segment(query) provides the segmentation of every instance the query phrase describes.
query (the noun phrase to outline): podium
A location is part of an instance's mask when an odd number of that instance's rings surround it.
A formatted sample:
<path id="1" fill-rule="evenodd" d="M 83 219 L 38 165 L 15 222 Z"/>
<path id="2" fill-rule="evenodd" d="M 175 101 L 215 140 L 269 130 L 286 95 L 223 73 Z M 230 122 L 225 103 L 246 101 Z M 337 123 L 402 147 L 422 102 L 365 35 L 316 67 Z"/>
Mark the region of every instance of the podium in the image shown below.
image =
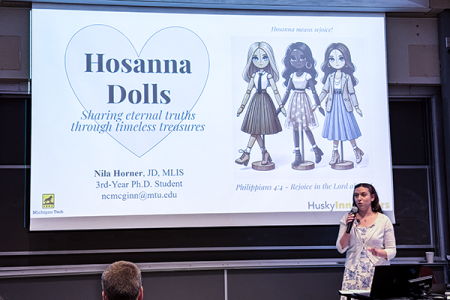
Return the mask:
<path id="1" fill-rule="evenodd" d="M 346 300 L 358 299 L 359 300 L 377 300 L 381 298 L 371 298 L 370 295 L 370 290 L 351 290 L 347 291 L 339 290 L 339 295 L 342 296 L 346 297 Z M 394 297 L 392 298 L 385 298 L 382 300 L 406 300 L 413 299 L 413 298 L 405 297 Z M 366 297 L 365 293 L 366 294 L 368 295 Z M 417 298 L 415 298 L 415 299 L 419 299 Z"/>
<path id="2" fill-rule="evenodd" d="M 369 290 L 340 290 L 339 295 L 346 297 L 347 300 L 356 299 L 376 300 L 381 299 L 389 299 L 393 300 L 398 299 L 431 299 L 428 294 L 430 292 L 433 282 L 433 275 L 421 276 L 421 265 L 413 264 L 415 265 L 380 265 L 375 267 L 371 289 Z"/>

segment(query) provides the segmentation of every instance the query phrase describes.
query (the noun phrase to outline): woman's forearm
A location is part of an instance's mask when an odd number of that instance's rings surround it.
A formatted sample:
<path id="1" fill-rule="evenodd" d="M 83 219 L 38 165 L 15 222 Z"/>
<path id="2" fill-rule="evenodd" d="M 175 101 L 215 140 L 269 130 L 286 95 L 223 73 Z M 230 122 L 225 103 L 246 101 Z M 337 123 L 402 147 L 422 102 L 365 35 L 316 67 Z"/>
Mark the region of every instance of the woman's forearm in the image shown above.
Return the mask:
<path id="1" fill-rule="evenodd" d="M 344 233 L 339 242 L 341 246 L 342 249 L 344 249 L 348 246 L 350 238 L 350 234 Z"/>

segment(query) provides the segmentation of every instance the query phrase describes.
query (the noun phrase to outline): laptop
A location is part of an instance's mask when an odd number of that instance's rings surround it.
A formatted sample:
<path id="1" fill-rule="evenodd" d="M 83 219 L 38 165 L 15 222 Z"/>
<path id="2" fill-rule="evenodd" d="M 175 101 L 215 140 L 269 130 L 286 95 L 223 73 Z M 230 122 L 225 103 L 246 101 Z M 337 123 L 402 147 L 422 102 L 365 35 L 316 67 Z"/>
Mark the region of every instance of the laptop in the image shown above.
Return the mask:
<path id="1" fill-rule="evenodd" d="M 375 266 L 374 274 L 371 289 L 370 291 L 363 293 L 353 293 L 352 297 L 359 299 L 386 299 L 396 297 L 409 297 L 411 292 L 409 280 L 418 278 L 420 273 L 421 265 L 382 265 L 380 266 Z"/>

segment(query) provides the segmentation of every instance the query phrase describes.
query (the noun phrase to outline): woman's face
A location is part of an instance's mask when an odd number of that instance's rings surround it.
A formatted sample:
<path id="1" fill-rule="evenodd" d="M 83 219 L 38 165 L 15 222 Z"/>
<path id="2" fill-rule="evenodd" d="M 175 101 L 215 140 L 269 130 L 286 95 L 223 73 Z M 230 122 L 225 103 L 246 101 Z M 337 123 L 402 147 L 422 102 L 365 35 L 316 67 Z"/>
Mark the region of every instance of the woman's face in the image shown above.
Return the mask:
<path id="1" fill-rule="evenodd" d="M 302 51 L 298 49 L 294 49 L 291 53 L 290 60 L 291 65 L 295 68 L 297 69 L 301 69 L 304 68 L 307 62 L 306 57 Z"/>
<path id="2" fill-rule="evenodd" d="M 345 63 L 345 60 L 343 54 L 339 50 L 335 49 L 333 50 L 332 50 L 329 56 L 329 58 L 328 60 L 331 67 L 337 70 L 338 70 L 344 67 Z"/>
<path id="3" fill-rule="evenodd" d="M 266 67 L 269 63 L 269 58 L 266 52 L 263 50 L 259 48 L 254 52 L 252 59 L 253 64 L 258 68 L 262 69 Z"/>
<path id="4" fill-rule="evenodd" d="M 371 208 L 371 204 L 373 200 L 374 202 L 375 196 L 376 195 L 370 194 L 370 193 L 369 189 L 365 187 L 359 187 L 355 189 L 354 194 L 354 200 L 357 206 L 360 211 L 366 211 Z"/>

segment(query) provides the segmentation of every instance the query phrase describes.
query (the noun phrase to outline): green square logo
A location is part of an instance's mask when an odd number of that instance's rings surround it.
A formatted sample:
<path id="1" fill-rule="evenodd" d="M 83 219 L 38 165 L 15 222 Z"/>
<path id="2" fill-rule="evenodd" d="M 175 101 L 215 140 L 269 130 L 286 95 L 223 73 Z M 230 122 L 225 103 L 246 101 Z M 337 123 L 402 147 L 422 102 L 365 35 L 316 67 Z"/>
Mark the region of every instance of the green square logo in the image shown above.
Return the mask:
<path id="1" fill-rule="evenodd" d="M 53 194 L 43 194 L 42 197 L 42 208 L 45 209 L 51 209 L 55 207 L 55 195 Z"/>

